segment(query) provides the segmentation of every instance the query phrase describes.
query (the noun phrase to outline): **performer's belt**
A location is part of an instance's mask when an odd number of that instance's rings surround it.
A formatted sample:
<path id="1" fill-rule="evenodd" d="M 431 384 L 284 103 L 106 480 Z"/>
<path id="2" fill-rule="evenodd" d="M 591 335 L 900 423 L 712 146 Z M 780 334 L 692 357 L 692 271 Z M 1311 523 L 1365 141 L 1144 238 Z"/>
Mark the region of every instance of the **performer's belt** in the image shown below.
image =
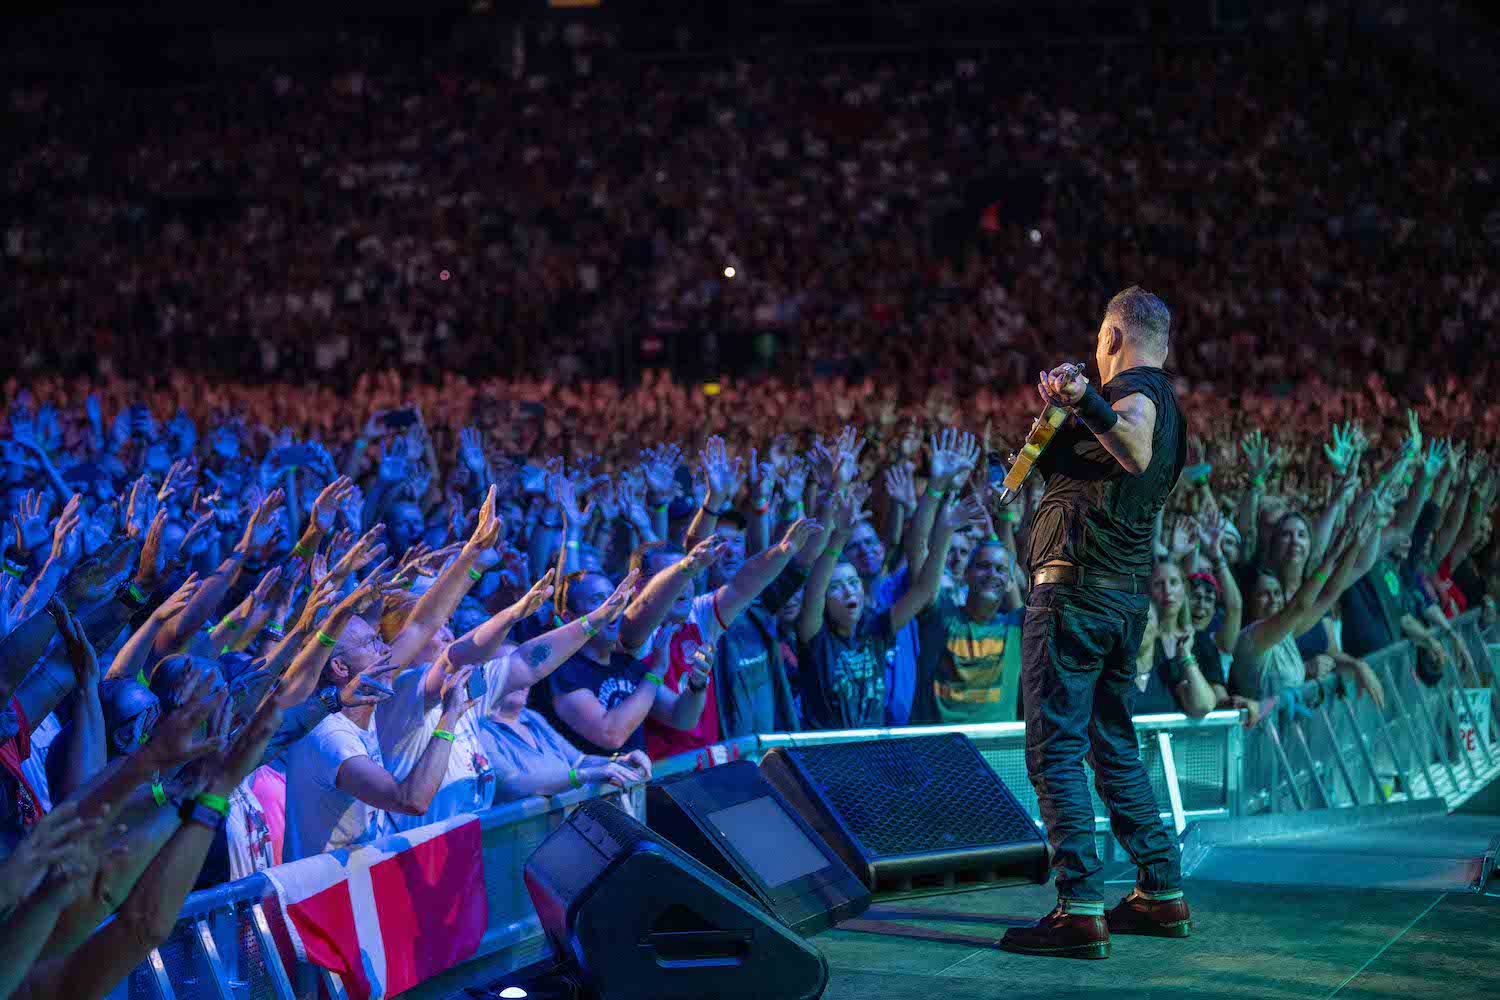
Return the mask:
<path id="1" fill-rule="evenodd" d="M 1150 577 L 1102 573 L 1071 566 L 1049 566 L 1036 571 L 1032 578 L 1032 586 L 1062 585 L 1115 590 L 1133 594 L 1147 594 L 1150 588 Z"/>
<path id="2" fill-rule="evenodd" d="M 999 688 L 967 688 L 955 686 L 942 682 L 935 682 L 935 691 L 939 698 L 949 702 L 975 704 L 1000 702 L 1003 698 L 1003 691 Z"/>

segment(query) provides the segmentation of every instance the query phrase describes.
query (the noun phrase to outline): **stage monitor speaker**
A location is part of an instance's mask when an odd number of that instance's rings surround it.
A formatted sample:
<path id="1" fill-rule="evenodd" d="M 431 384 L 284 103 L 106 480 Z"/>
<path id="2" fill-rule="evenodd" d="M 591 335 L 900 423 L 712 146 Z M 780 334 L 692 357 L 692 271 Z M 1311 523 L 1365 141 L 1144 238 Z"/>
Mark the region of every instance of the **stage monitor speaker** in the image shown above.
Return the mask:
<path id="1" fill-rule="evenodd" d="M 964 734 L 948 734 L 858 742 L 772 748 L 760 763 L 766 777 L 876 895 L 973 886 L 1046 881 L 1048 862 L 1046 846 L 1037 826 Z"/>
<path id="2" fill-rule="evenodd" d="M 829 977 L 823 955 L 750 896 L 605 800 L 595 799 L 580 805 L 532 854 L 524 868 L 525 882 L 541 923 L 559 957 L 576 964 L 584 982 L 601 1000 L 699 1000 L 704 997 L 779 1000 L 814 1000 L 822 995 Z"/>
<path id="3" fill-rule="evenodd" d="M 796 932 L 807 936 L 859 915 L 869 906 L 870 892 L 840 857 L 766 780 L 753 762 L 742 760 L 675 776 L 649 786 L 646 813 L 649 826 L 724 878 L 752 894 Z"/>

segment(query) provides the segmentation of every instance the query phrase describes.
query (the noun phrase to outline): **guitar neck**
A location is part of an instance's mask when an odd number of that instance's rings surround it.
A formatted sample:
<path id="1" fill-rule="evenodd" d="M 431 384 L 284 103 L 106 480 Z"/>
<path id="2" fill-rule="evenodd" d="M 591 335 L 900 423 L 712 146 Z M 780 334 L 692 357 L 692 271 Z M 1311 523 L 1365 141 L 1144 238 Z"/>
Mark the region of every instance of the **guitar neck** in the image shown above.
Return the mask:
<path id="1" fill-rule="evenodd" d="M 1025 443 L 1017 455 L 1003 482 L 1003 488 L 1013 493 L 1018 492 L 1030 474 L 1035 464 L 1049 445 L 1057 430 L 1069 416 L 1069 410 L 1049 403 L 1032 426 Z"/>

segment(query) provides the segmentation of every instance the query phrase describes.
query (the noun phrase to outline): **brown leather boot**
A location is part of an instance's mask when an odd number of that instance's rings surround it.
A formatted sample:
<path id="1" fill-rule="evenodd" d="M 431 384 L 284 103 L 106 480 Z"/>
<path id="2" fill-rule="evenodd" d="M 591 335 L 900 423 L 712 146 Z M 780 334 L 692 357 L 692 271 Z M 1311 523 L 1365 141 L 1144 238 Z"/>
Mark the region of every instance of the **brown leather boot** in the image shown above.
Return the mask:
<path id="1" fill-rule="evenodd" d="M 1025 954 L 1083 959 L 1105 959 L 1110 955 L 1109 929 L 1103 916 L 1069 914 L 1060 906 L 1032 927 L 1012 928 L 1005 932 L 1000 946 L 1003 950 Z"/>
<path id="2" fill-rule="evenodd" d="M 1190 912 L 1185 897 L 1168 900 L 1152 900 L 1133 891 L 1107 912 L 1106 917 L 1109 930 L 1116 934 L 1182 938 L 1190 936 L 1191 928 Z"/>

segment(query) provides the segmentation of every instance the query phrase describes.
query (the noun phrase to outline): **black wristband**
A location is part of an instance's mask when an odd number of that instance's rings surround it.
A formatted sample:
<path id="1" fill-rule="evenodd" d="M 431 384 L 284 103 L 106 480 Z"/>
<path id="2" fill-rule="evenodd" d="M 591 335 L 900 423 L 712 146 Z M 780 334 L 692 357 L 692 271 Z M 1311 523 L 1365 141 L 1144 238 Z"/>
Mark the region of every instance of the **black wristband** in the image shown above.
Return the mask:
<path id="1" fill-rule="evenodd" d="M 1096 435 L 1105 433 L 1112 429 L 1118 421 L 1118 415 L 1092 385 L 1085 385 L 1083 396 L 1073 408 L 1075 413 L 1086 428 Z"/>
<path id="2" fill-rule="evenodd" d="M 190 799 L 183 802 L 178 810 L 179 821 L 184 824 L 195 822 L 212 830 L 217 831 L 219 827 L 224 821 L 225 817 L 213 809 L 200 803 L 195 799 Z"/>
<path id="3" fill-rule="evenodd" d="M 719 510 L 715 510 L 711 508 L 705 503 L 701 508 L 704 513 L 717 519 L 725 516 L 731 512 L 734 508 L 732 502 Z"/>

